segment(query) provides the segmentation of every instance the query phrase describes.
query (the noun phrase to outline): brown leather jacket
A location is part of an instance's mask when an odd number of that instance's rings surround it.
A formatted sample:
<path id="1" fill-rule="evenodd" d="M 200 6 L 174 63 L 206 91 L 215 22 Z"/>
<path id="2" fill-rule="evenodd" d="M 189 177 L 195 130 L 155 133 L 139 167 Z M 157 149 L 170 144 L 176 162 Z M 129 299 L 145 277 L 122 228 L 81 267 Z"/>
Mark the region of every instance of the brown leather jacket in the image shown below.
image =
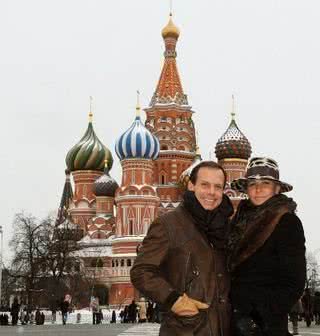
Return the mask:
<path id="1" fill-rule="evenodd" d="M 213 248 L 206 239 L 197 229 L 191 216 L 182 204 L 179 207 L 155 220 L 151 225 L 147 235 L 144 240 L 131 272 L 131 280 L 134 286 L 147 297 L 161 304 L 165 304 L 170 294 L 174 291 L 185 293 L 192 298 L 206 303 L 210 305 L 209 309 L 201 312 L 193 317 L 181 317 L 176 315 L 169 309 L 164 315 L 160 330 L 160 336 L 190 336 L 194 335 L 201 336 L 229 336 L 229 323 L 231 310 L 228 297 L 230 284 L 226 266 L 224 253 Z"/>

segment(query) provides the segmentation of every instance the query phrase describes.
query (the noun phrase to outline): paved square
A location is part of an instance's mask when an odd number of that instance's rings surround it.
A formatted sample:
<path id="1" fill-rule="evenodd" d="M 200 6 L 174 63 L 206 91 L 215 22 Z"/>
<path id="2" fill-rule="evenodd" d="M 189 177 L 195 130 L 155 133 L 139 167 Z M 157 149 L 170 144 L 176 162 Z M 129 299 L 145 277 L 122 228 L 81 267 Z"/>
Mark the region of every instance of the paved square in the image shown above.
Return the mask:
<path id="1" fill-rule="evenodd" d="M 69 336 L 142 336 L 158 336 L 159 332 L 159 324 L 148 324 L 150 323 L 133 325 L 127 324 L 122 324 L 106 324 L 98 325 L 80 324 L 82 325 L 70 324 L 65 326 L 59 325 L 50 325 L 38 326 L 34 325 L 13 327 L 11 326 L 0 326 L 0 335 L 3 336 L 18 336 L 16 335 L 27 336 Z M 303 322 L 300 322 L 299 327 L 300 336 L 320 336 L 320 326 L 315 326 L 314 324 L 308 329 Z M 289 325 L 289 330 L 291 330 L 291 325 Z"/>

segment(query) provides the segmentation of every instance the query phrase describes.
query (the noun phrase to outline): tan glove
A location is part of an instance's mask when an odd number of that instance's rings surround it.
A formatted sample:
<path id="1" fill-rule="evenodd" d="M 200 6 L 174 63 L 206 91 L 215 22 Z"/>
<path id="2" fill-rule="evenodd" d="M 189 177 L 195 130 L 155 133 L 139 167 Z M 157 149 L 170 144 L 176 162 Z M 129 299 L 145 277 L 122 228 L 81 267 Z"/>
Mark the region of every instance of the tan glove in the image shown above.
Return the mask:
<path id="1" fill-rule="evenodd" d="M 199 309 L 206 309 L 210 306 L 208 304 L 189 298 L 184 292 L 183 296 L 180 296 L 170 309 L 176 314 L 180 316 L 193 316 L 199 313 Z"/>

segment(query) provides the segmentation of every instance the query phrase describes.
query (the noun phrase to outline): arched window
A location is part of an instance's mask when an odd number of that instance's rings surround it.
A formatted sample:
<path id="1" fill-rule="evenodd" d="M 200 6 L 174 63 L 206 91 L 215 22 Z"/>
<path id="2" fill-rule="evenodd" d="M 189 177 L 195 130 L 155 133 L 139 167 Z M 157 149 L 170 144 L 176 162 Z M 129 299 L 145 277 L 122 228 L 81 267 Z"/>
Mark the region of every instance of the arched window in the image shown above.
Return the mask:
<path id="1" fill-rule="evenodd" d="M 133 235 L 133 221 L 131 218 L 129 221 L 129 235 Z"/>
<path id="2" fill-rule="evenodd" d="M 121 259 L 121 267 L 124 267 L 124 259 Z"/>
<path id="3" fill-rule="evenodd" d="M 131 259 L 127 259 L 127 266 L 130 267 L 131 265 Z"/>
<path id="4" fill-rule="evenodd" d="M 99 267 L 100 268 L 104 266 L 104 265 L 103 261 L 100 257 L 97 261 L 96 267 Z"/>

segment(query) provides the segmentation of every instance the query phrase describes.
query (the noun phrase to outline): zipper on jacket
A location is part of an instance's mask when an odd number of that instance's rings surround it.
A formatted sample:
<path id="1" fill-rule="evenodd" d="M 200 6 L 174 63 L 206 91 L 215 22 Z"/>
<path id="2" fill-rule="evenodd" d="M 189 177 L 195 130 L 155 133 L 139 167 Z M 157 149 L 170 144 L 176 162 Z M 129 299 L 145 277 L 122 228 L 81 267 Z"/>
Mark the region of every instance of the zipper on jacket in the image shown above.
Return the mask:
<path id="1" fill-rule="evenodd" d="M 189 285 L 190 284 L 192 280 L 187 283 L 186 279 L 187 281 L 187 276 L 189 261 L 191 257 L 191 253 L 189 250 L 188 255 L 185 268 L 185 277 L 184 290 L 185 294 L 187 290 Z"/>

